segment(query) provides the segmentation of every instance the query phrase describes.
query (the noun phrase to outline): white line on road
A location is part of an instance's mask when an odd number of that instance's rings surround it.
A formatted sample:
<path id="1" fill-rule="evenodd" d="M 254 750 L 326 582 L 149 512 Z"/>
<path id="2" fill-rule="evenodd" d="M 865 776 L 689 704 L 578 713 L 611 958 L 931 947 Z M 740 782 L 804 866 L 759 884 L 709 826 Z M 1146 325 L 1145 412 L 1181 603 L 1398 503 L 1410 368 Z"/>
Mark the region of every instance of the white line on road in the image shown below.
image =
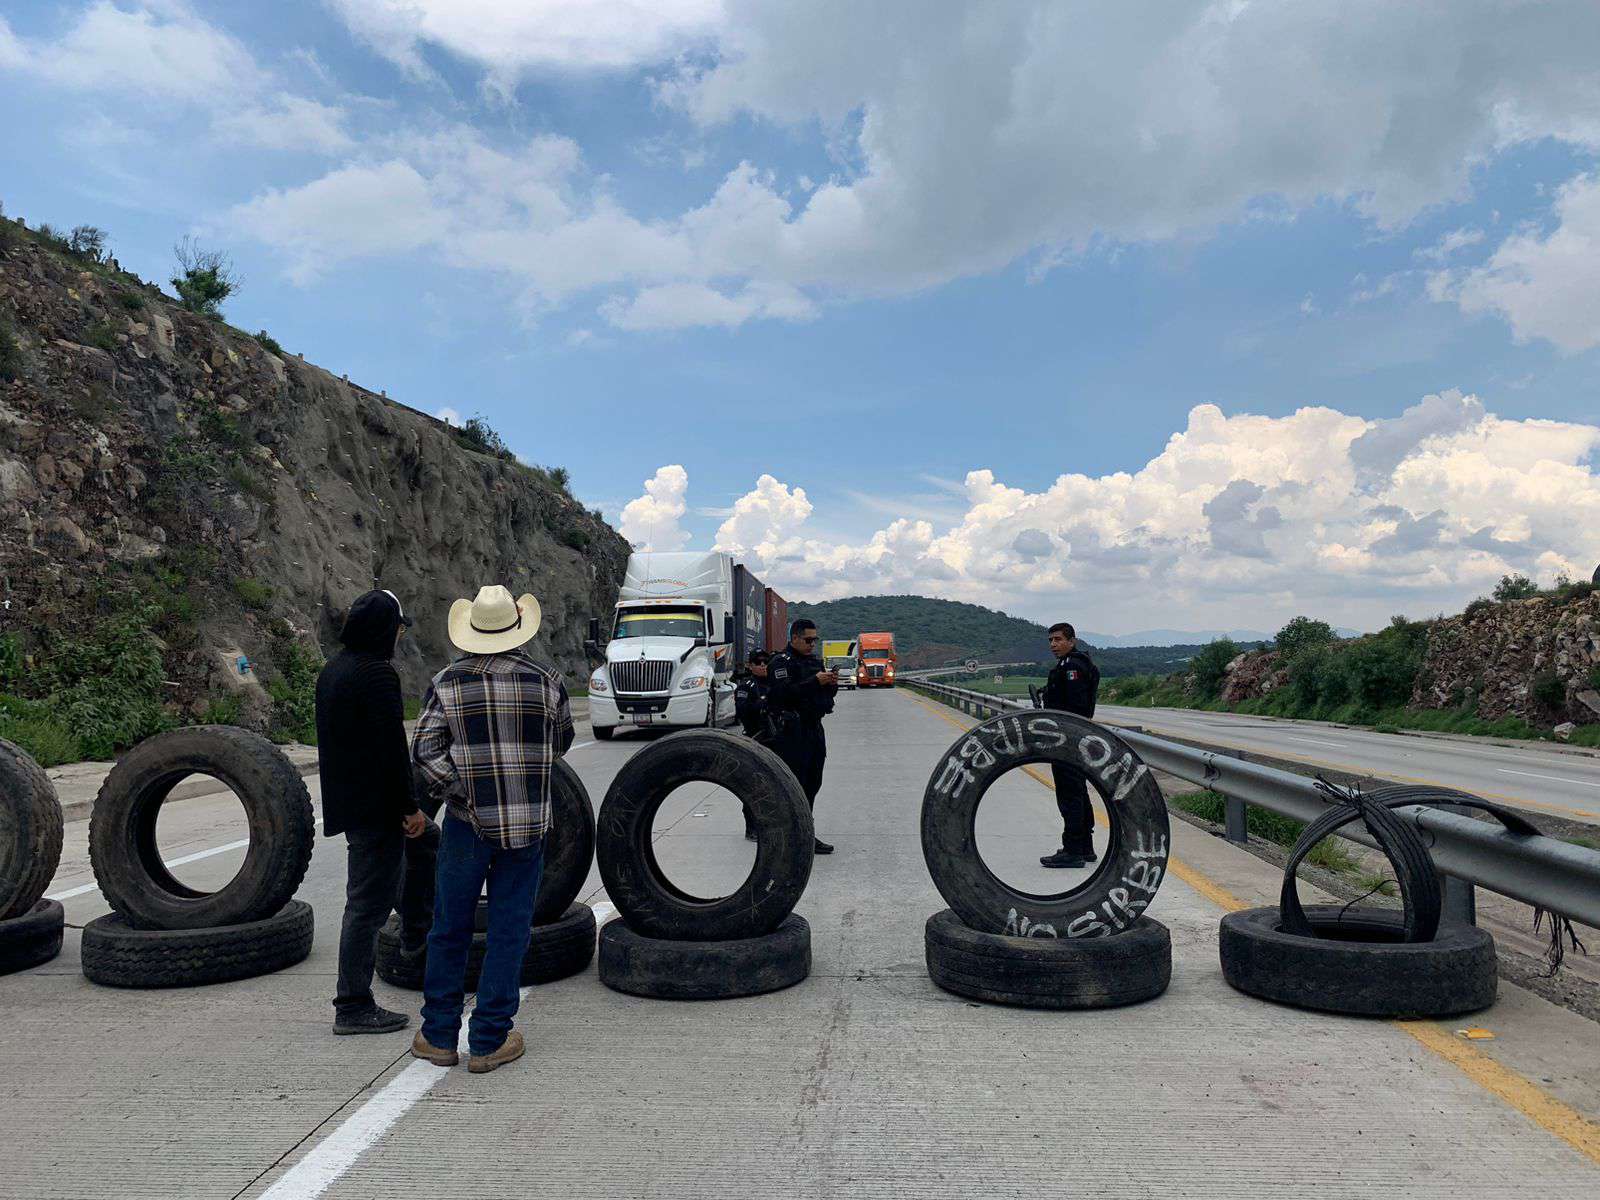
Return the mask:
<path id="1" fill-rule="evenodd" d="M 1347 744 L 1343 743 L 1311 738 L 1299 737 L 1288 735 L 1287 740 L 1310 743 L 1344 749 L 1348 748 Z"/>
<path id="2" fill-rule="evenodd" d="M 1572 785 L 1600 788 L 1600 783 L 1528 772 L 1512 770 L 1504 768 L 1497 768 L 1498 772 L 1508 774 L 1537 778 Z"/>
<path id="3" fill-rule="evenodd" d="M 451 1068 L 439 1067 L 419 1059 L 412 1062 L 267 1190 L 259 1200 L 315 1200 L 352 1168 L 423 1096 L 448 1075 Z M 468 1054 L 467 1028 L 464 1023 L 457 1049 L 464 1055 Z M 530 988 L 522 988 L 519 1001 L 525 1002 Z"/>
<path id="4" fill-rule="evenodd" d="M 170 860 L 163 860 L 165 865 L 170 868 L 179 866 L 249 846 L 249 839 L 235 841 Z M 45 898 L 58 901 L 72 898 L 98 890 L 98 883 L 90 883 L 49 895 Z"/>

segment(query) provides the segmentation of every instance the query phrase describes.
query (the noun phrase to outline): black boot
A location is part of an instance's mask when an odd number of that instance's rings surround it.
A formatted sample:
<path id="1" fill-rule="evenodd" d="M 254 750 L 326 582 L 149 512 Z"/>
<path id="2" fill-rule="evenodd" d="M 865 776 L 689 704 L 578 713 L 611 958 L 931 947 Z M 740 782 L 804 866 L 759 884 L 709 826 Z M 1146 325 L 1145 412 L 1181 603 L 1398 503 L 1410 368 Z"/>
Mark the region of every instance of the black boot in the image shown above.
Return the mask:
<path id="1" fill-rule="evenodd" d="M 1041 857 L 1039 861 L 1042 866 L 1050 868 L 1079 868 L 1087 865 L 1086 860 L 1082 857 L 1064 848 L 1050 855 Z"/>
<path id="2" fill-rule="evenodd" d="M 817 855 L 826 855 L 834 852 L 834 846 L 819 839 L 814 839 L 814 853 Z"/>
<path id="3" fill-rule="evenodd" d="M 333 1031 L 337 1035 L 370 1034 L 390 1033 L 405 1028 L 409 1023 L 410 1018 L 404 1014 L 387 1010 L 374 1004 L 370 1007 L 346 1013 L 336 1013 Z"/>

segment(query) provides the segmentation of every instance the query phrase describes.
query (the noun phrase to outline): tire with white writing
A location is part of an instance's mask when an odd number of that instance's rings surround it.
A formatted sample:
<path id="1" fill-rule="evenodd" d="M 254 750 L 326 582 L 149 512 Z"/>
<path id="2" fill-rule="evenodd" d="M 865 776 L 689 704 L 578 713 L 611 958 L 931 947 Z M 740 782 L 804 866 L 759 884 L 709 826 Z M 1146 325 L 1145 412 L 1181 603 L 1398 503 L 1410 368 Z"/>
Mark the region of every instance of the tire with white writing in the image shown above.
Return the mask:
<path id="1" fill-rule="evenodd" d="M 584 970 L 593 961 L 596 941 L 596 923 L 592 908 L 585 904 L 572 904 L 555 922 L 535 923 L 520 977 L 521 985 L 530 986 L 566 978 Z M 415 990 L 422 989 L 427 960 L 426 945 L 410 953 L 402 946 L 398 917 L 392 915 L 378 933 L 375 965 L 378 976 L 394 986 Z M 487 902 L 479 901 L 476 928 L 468 954 L 465 990 L 476 991 L 486 947 Z"/>
<path id="2" fill-rule="evenodd" d="M 610 921 L 601 930 L 599 940 L 599 977 L 612 990 L 643 997 L 679 1000 L 729 999 L 772 992 L 797 984 L 808 976 L 811 968 L 810 929 L 804 918 L 791 912 L 774 931 L 752 938 L 706 941 L 690 941 L 651 938 L 633 931 L 622 918 Z"/>
<path id="3" fill-rule="evenodd" d="M 925 927 L 925 956 L 930 977 L 937 986 L 955 994 L 992 1003 L 1056 1010 L 1110 1008 L 1141 1002 L 1161 995 L 1170 984 L 1172 956 L 1169 931 L 1163 924 L 1143 915 L 1115 936 L 1071 939 L 1046 936 L 1020 937 L 978 932 L 965 925 L 953 910 L 947 909 L 930 916 Z"/>
<path id="4" fill-rule="evenodd" d="M 1166 805 L 1150 771 L 1133 750 L 1110 729 L 1057 710 L 1026 710 L 997 716 L 963 733 L 942 757 L 928 781 L 921 812 L 922 847 L 929 872 L 940 894 L 968 927 L 981 932 L 1076 939 L 1118 934 L 1131 928 L 1155 895 L 1166 872 L 1170 835 Z M 982 859 L 976 843 L 976 816 L 985 792 L 1006 772 L 1034 762 L 1066 766 L 1079 771 L 1100 795 L 1111 821 L 1110 835 L 1096 871 L 1076 888 L 1056 895 L 1039 895 L 1015 889 L 996 876 Z"/>
<path id="5" fill-rule="evenodd" d="M 1281 1004 L 1335 1013 L 1387 1017 L 1440 1017 L 1478 1011 L 1494 1003 L 1498 989 L 1494 938 L 1478 927 L 1455 923 L 1443 924 L 1432 941 L 1406 943 L 1403 916 L 1397 911 L 1315 904 L 1304 910 L 1315 936 L 1305 937 L 1282 931 L 1280 910 L 1275 905 L 1230 913 L 1222 918 L 1219 945 L 1223 976 L 1237 990 Z"/>
<path id="6" fill-rule="evenodd" d="M 606 795 L 599 813 L 596 850 L 599 869 L 608 897 L 632 928 L 648 938 L 705 941 L 757 938 L 778 928 L 804 892 L 813 864 L 815 837 L 810 808 L 795 776 L 774 752 L 748 738 L 722 730 L 696 729 L 675 733 L 641 749 L 619 769 Z M 696 897 L 675 885 L 658 864 L 653 843 L 653 821 L 659 809 L 673 789 L 695 781 L 721 785 L 742 802 L 757 835 L 756 857 L 749 876 L 729 895 L 714 899 Z"/>
<path id="7" fill-rule="evenodd" d="M 18 972 L 50 961 L 60 953 L 63 944 L 64 910 L 61 902 L 41 899 L 25 914 L 0 921 L 0 976 Z"/>
<path id="8" fill-rule="evenodd" d="M 286 755 L 264 737 L 238 727 L 202 726 L 170 731 L 144 740 L 120 758 L 99 791 L 90 820 L 89 847 L 95 878 L 108 903 L 135 929 L 176 930 L 245 925 L 279 917 L 305 876 L 312 853 L 316 825 L 306 784 Z M 233 791 L 243 806 L 248 823 L 249 845 L 237 875 L 216 892 L 201 892 L 180 882 L 164 864 L 155 838 L 159 811 L 176 784 L 194 773 L 213 776 Z"/>
<path id="9" fill-rule="evenodd" d="M 27 753 L 13 743 L 0 738 L 0 920 L 30 915 L 57 870 L 62 850 L 63 816 L 56 792 L 44 770 Z"/>
<path id="10" fill-rule="evenodd" d="M 314 930 L 313 909 L 303 901 L 290 901 L 282 910 L 264 920 L 202 929 L 150 930 L 132 928 L 121 914 L 113 913 L 93 920 L 84 927 L 82 947 L 82 972 L 92 983 L 125 988 L 170 988 L 220 983 L 273 973 L 304 960 L 310 954 Z"/>

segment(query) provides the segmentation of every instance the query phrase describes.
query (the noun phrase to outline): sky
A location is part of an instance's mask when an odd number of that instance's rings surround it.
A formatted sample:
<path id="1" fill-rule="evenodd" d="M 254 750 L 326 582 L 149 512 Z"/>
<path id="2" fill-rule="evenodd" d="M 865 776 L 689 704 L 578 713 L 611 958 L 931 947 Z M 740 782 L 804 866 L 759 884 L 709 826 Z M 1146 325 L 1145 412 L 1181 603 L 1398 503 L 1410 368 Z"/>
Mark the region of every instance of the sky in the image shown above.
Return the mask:
<path id="1" fill-rule="evenodd" d="M 573 489 L 642 549 L 727 548 L 793 599 L 912 591 L 1117 634 L 1143 628 L 1277 627 L 1299 612 L 1362 629 L 1459 608 L 1509 572 L 1587 578 L 1600 561 L 1600 6 L 1589 0 L 1170 1 L 1130 6 L 1031 0 L 929 6 L 916 0 L 376 0 L 8 2 L 0 19 L 0 203 L 32 224 L 103 226 L 121 266 L 164 283 L 183 235 L 229 255 L 244 283 L 226 318 L 405 404 L 459 420 L 481 414 L 526 461 L 569 468 Z"/>

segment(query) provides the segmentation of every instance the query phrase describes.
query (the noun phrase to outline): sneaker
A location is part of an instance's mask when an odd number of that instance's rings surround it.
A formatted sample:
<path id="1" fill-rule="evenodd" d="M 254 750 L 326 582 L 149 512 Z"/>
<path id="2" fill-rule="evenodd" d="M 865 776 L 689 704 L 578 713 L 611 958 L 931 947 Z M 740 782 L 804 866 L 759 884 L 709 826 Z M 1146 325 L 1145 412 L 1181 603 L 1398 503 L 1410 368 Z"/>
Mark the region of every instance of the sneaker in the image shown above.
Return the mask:
<path id="1" fill-rule="evenodd" d="M 1079 868 L 1087 865 L 1086 860 L 1082 857 L 1064 850 L 1060 850 L 1048 856 L 1041 857 L 1039 861 L 1042 866 L 1050 868 Z"/>
<path id="2" fill-rule="evenodd" d="M 353 1012 L 336 1014 L 332 1032 L 337 1035 L 374 1034 L 390 1033 L 405 1028 L 409 1023 L 409 1016 L 373 1005 L 369 1008 Z"/>
<path id="3" fill-rule="evenodd" d="M 826 855 L 834 852 L 834 846 L 819 839 L 815 839 L 814 844 L 814 854 L 819 855 Z"/>
<path id="4" fill-rule="evenodd" d="M 499 1048 L 486 1055 L 470 1055 L 468 1068 L 471 1073 L 486 1073 L 494 1070 L 523 1056 L 525 1049 L 524 1039 L 520 1032 L 511 1031 Z"/>
<path id="5" fill-rule="evenodd" d="M 427 1040 L 420 1029 L 414 1037 L 411 1053 L 415 1057 L 442 1067 L 455 1066 L 459 1061 L 459 1055 L 456 1049 L 444 1049 L 434 1046 Z"/>

